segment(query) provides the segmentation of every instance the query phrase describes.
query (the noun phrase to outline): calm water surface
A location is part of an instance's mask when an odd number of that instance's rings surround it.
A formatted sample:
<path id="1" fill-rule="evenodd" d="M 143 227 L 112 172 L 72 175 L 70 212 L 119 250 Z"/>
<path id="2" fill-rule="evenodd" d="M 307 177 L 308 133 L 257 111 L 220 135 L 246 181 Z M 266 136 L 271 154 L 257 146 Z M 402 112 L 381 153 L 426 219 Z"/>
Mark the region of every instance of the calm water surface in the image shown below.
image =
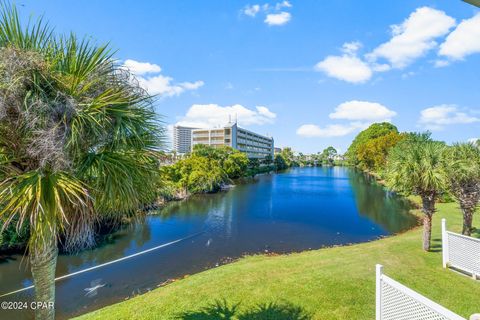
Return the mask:
<path id="1" fill-rule="evenodd" d="M 378 237 L 406 230 L 416 223 L 416 218 L 408 213 L 409 203 L 387 192 L 382 187 L 372 182 L 363 174 L 352 169 L 339 167 L 323 167 L 319 168 L 297 168 L 281 174 L 259 176 L 252 182 L 238 185 L 227 192 L 193 197 L 185 201 L 171 203 L 155 215 L 149 216 L 143 222 L 116 232 L 113 242 L 74 256 L 63 255 L 58 258 L 57 277 L 116 259 L 175 240 L 197 234 L 193 237 L 161 249 L 57 282 L 57 318 L 66 318 L 121 301 L 130 296 L 148 291 L 169 279 L 201 271 L 247 253 L 272 252 L 287 252 L 319 248 L 323 246 L 369 241 Z M 0 295 L 32 284 L 26 259 L 18 255 L 0 258 Z M 33 290 L 8 297 L 12 301 L 31 301 Z M 31 314 L 27 312 L 8 314 L 0 310 L 0 318 L 31 318 Z M 98 289 L 95 295 L 87 295 L 84 289 L 98 283 L 106 285 Z"/>

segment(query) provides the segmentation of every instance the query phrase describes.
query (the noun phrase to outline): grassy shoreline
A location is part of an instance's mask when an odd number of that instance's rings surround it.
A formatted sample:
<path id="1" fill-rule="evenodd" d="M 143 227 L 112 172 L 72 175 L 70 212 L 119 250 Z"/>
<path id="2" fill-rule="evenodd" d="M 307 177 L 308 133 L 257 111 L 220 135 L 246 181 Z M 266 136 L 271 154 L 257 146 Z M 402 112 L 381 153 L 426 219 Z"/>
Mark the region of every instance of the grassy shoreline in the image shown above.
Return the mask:
<path id="1" fill-rule="evenodd" d="M 421 247 L 421 226 L 404 233 L 371 242 L 342 247 L 335 247 L 278 256 L 268 256 L 260 255 L 243 258 L 238 261 L 199 273 L 129 300 L 83 315 L 82 319 L 218 319 L 220 314 L 234 314 L 233 319 L 373 319 L 375 310 L 375 263 L 382 263 L 386 274 L 466 318 L 479 310 L 480 282 L 442 268 L 441 261 L 441 237 L 440 224 L 441 218 L 446 218 L 449 230 L 461 231 L 462 216 L 456 203 L 438 204 L 438 210 L 433 219 L 432 252 L 424 253 Z M 478 215 L 473 225 L 478 226 Z"/>

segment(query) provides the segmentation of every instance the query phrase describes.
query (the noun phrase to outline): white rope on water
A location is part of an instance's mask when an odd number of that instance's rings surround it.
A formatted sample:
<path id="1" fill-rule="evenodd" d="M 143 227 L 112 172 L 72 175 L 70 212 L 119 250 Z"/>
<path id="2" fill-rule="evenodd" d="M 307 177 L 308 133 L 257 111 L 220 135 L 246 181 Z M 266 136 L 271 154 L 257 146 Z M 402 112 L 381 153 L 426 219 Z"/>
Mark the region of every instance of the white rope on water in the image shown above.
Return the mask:
<path id="1" fill-rule="evenodd" d="M 192 238 L 201 234 L 206 231 L 202 231 L 192 235 L 179 239 L 157 246 L 137 253 L 127 256 L 111 261 L 95 266 L 78 271 L 65 275 L 58 277 L 54 279 L 56 281 L 71 277 L 76 275 L 100 268 L 109 265 L 122 261 L 133 258 L 152 251 L 169 246 L 182 241 Z M 34 285 L 33 285 L 17 290 L 4 294 L 0 295 L 0 298 L 28 290 L 34 288 Z"/>

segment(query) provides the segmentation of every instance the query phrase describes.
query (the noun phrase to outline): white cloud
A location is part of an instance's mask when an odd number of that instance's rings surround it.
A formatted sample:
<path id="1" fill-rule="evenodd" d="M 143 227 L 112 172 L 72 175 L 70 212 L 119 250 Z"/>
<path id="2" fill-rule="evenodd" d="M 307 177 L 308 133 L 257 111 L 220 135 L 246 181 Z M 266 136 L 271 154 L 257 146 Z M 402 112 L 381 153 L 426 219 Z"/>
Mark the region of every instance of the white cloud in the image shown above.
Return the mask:
<path id="1" fill-rule="evenodd" d="M 342 120 L 348 120 L 348 124 L 329 124 L 323 127 L 318 126 L 314 124 L 305 124 L 299 127 L 296 132 L 299 135 L 305 137 L 338 137 L 347 135 L 360 129 L 366 129 L 372 122 L 388 121 L 397 114 L 386 107 L 378 103 L 365 101 L 351 100 L 353 101 L 347 101 L 337 106 L 333 112 L 329 114 L 329 119 Z"/>
<path id="2" fill-rule="evenodd" d="M 266 18 L 265 18 L 264 22 L 270 26 L 278 26 L 283 25 L 287 23 L 291 20 L 291 14 L 288 12 L 281 12 L 279 13 L 275 13 L 267 14 Z"/>
<path id="3" fill-rule="evenodd" d="M 243 13 L 251 17 L 255 17 L 258 12 L 260 12 L 260 5 L 256 4 L 254 5 L 248 5 L 244 8 Z"/>
<path id="4" fill-rule="evenodd" d="M 134 74 L 139 75 L 143 75 L 149 73 L 157 73 L 161 72 L 161 68 L 159 65 L 153 64 L 146 62 L 139 62 L 134 60 L 128 59 L 126 61 L 125 59 L 123 66 L 128 69 L 128 70 Z"/>
<path id="5" fill-rule="evenodd" d="M 135 75 L 138 82 L 141 87 L 148 91 L 149 94 L 153 95 L 157 95 L 160 97 L 168 97 L 177 96 L 186 91 L 196 90 L 205 84 L 201 80 L 193 82 L 185 82 L 175 83 L 173 78 L 165 75 L 159 74 L 161 70 L 160 66 L 146 62 L 140 62 L 129 59 L 124 61 L 123 67 L 127 68 Z"/>
<path id="6" fill-rule="evenodd" d="M 424 109 L 421 112 L 421 116 L 419 122 L 422 125 L 431 130 L 439 130 L 443 129 L 446 125 L 461 124 L 467 124 L 476 122 L 480 122 L 480 119 L 468 113 L 460 111 L 457 106 L 453 105 L 448 105 L 444 104 Z"/>
<path id="7" fill-rule="evenodd" d="M 358 42 L 345 43 L 342 47 L 343 55 L 331 55 L 315 65 L 315 70 L 324 72 L 328 76 L 352 83 L 363 83 L 371 79 L 375 72 L 385 72 L 395 68 L 404 68 L 426 54 L 430 50 L 437 46 L 436 39 L 447 34 L 451 28 L 455 25 L 455 19 L 449 16 L 442 11 L 427 7 L 421 7 L 412 12 L 400 25 L 391 25 L 391 30 L 392 36 L 390 40 L 378 46 L 371 52 L 362 57 L 356 55 L 362 44 Z M 438 59 L 435 63 L 436 67 L 444 66 L 448 63 Z"/>
<path id="8" fill-rule="evenodd" d="M 185 115 L 177 124 L 187 126 L 202 128 L 221 126 L 225 125 L 230 119 L 232 120 L 237 119 L 240 126 L 259 125 L 270 124 L 274 122 L 276 118 L 276 114 L 272 112 L 265 106 L 257 106 L 253 109 L 250 109 L 238 104 L 230 106 L 221 106 L 217 104 L 194 104 L 189 109 Z"/>
<path id="9" fill-rule="evenodd" d="M 372 71 L 368 65 L 357 57 L 351 55 L 345 54 L 341 56 L 329 56 L 320 62 L 315 65 L 315 70 L 323 72 L 330 77 L 349 82 L 354 83 L 362 83 L 370 79 L 372 75 Z"/>
<path id="10" fill-rule="evenodd" d="M 354 41 L 352 42 L 348 42 L 343 44 L 342 49 L 342 51 L 346 54 L 352 55 L 356 54 L 358 50 L 362 47 L 362 44 L 358 41 Z"/>
<path id="11" fill-rule="evenodd" d="M 427 7 L 422 7 L 415 10 L 402 24 L 391 26 L 392 32 L 392 38 L 375 49 L 367 57 L 372 61 L 382 58 L 387 59 L 394 68 L 403 68 L 410 64 L 418 58 L 421 57 L 437 45 L 435 39 L 448 33 L 451 28 L 455 25 L 455 19 L 449 16 L 442 11 Z"/>
<path id="12" fill-rule="evenodd" d="M 371 67 L 372 71 L 379 72 L 385 72 L 391 70 L 391 66 L 387 64 L 380 64 L 374 63 L 369 66 Z"/>
<path id="13" fill-rule="evenodd" d="M 332 119 L 341 119 L 355 121 L 389 121 L 392 117 L 396 116 L 396 112 L 389 109 L 383 105 L 375 102 L 353 100 L 342 103 L 336 107 L 333 113 L 330 113 L 329 117 Z"/>
<path id="14" fill-rule="evenodd" d="M 137 77 L 140 85 L 150 93 L 148 94 L 157 95 L 164 97 L 168 97 L 177 96 L 188 90 L 195 90 L 199 88 L 204 85 L 203 81 L 188 82 L 184 82 L 175 84 L 173 82 L 173 78 L 167 76 L 160 75 L 147 78 Z"/>
<path id="15" fill-rule="evenodd" d="M 292 6 L 290 2 L 285 0 L 285 1 L 280 2 L 275 5 L 275 9 L 277 10 L 281 10 L 283 8 L 291 8 Z"/>
<path id="16" fill-rule="evenodd" d="M 471 138 L 467 140 L 469 143 L 475 144 L 479 142 L 480 138 Z"/>
<path id="17" fill-rule="evenodd" d="M 480 13 L 478 13 L 470 19 L 463 20 L 456 28 L 456 29 L 449 34 L 446 39 L 440 46 L 439 55 L 447 57 L 454 60 L 460 60 L 471 54 L 480 52 Z"/>
<path id="18" fill-rule="evenodd" d="M 274 119 L 276 118 L 276 114 L 270 111 L 267 107 L 263 106 L 257 106 L 256 108 L 259 114 L 265 117 L 270 119 Z"/>
<path id="19" fill-rule="evenodd" d="M 312 124 L 306 124 L 299 127 L 296 132 L 298 136 L 299 135 L 305 137 L 318 137 L 322 138 L 331 137 L 338 137 L 347 135 L 353 132 L 364 125 L 360 124 L 352 123 L 348 125 L 333 124 L 322 127 Z"/>
<path id="20" fill-rule="evenodd" d="M 446 66 L 450 65 L 450 62 L 447 60 L 436 60 L 434 64 L 435 67 L 438 68 L 446 67 Z"/>
<path id="21" fill-rule="evenodd" d="M 272 6 L 267 3 L 262 5 L 258 4 L 250 5 L 245 6 L 242 10 L 242 13 L 248 16 L 253 18 L 260 13 L 265 14 L 264 22 L 270 26 L 278 26 L 283 25 L 289 22 L 292 17 L 290 13 L 286 11 L 293 6 L 289 1 L 285 0 L 280 2 L 279 2 Z"/>
<path id="22" fill-rule="evenodd" d="M 204 82 L 200 80 L 199 81 L 191 82 L 183 82 L 177 85 L 180 87 L 184 89 L 185 90 L 195 90 L 203 86 L 204 84 Z"/>
<path id="23" fill-rule="evenodd" d="M 368 64 L 357 57 L 357 51 L 361 48 L 362 44 L 357 41 L 344 43 L 341 50 L 344 54 L 340 56 L 329 56 L 315 65 L 314 70 L 324 72 L 327 76 L 353 83 L 362 83 L 370 79 L 373 73 L 371 68 Z"/>

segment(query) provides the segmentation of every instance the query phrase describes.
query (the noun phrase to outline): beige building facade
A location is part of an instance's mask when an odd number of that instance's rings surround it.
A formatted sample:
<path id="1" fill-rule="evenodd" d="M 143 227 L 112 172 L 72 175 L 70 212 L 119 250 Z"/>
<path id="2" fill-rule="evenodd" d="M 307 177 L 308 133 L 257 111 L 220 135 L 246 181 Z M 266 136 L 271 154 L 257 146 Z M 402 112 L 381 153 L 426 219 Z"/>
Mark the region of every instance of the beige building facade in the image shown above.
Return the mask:
<path id="1" fill-rule="evenodd" d="M 242 128 L 239 128 L 236 123 L 230 123 L 221 128 L 197 129 L 192 130 L 192 146 L 199 144 L 209 145 L 214 147 L 229 146 L 242 152 L 246 153 L 249 158 L 254 159 L 265 159 L 268 155 L 273 160 L 274 150 L 274 138 L 264 136 Z"/>

